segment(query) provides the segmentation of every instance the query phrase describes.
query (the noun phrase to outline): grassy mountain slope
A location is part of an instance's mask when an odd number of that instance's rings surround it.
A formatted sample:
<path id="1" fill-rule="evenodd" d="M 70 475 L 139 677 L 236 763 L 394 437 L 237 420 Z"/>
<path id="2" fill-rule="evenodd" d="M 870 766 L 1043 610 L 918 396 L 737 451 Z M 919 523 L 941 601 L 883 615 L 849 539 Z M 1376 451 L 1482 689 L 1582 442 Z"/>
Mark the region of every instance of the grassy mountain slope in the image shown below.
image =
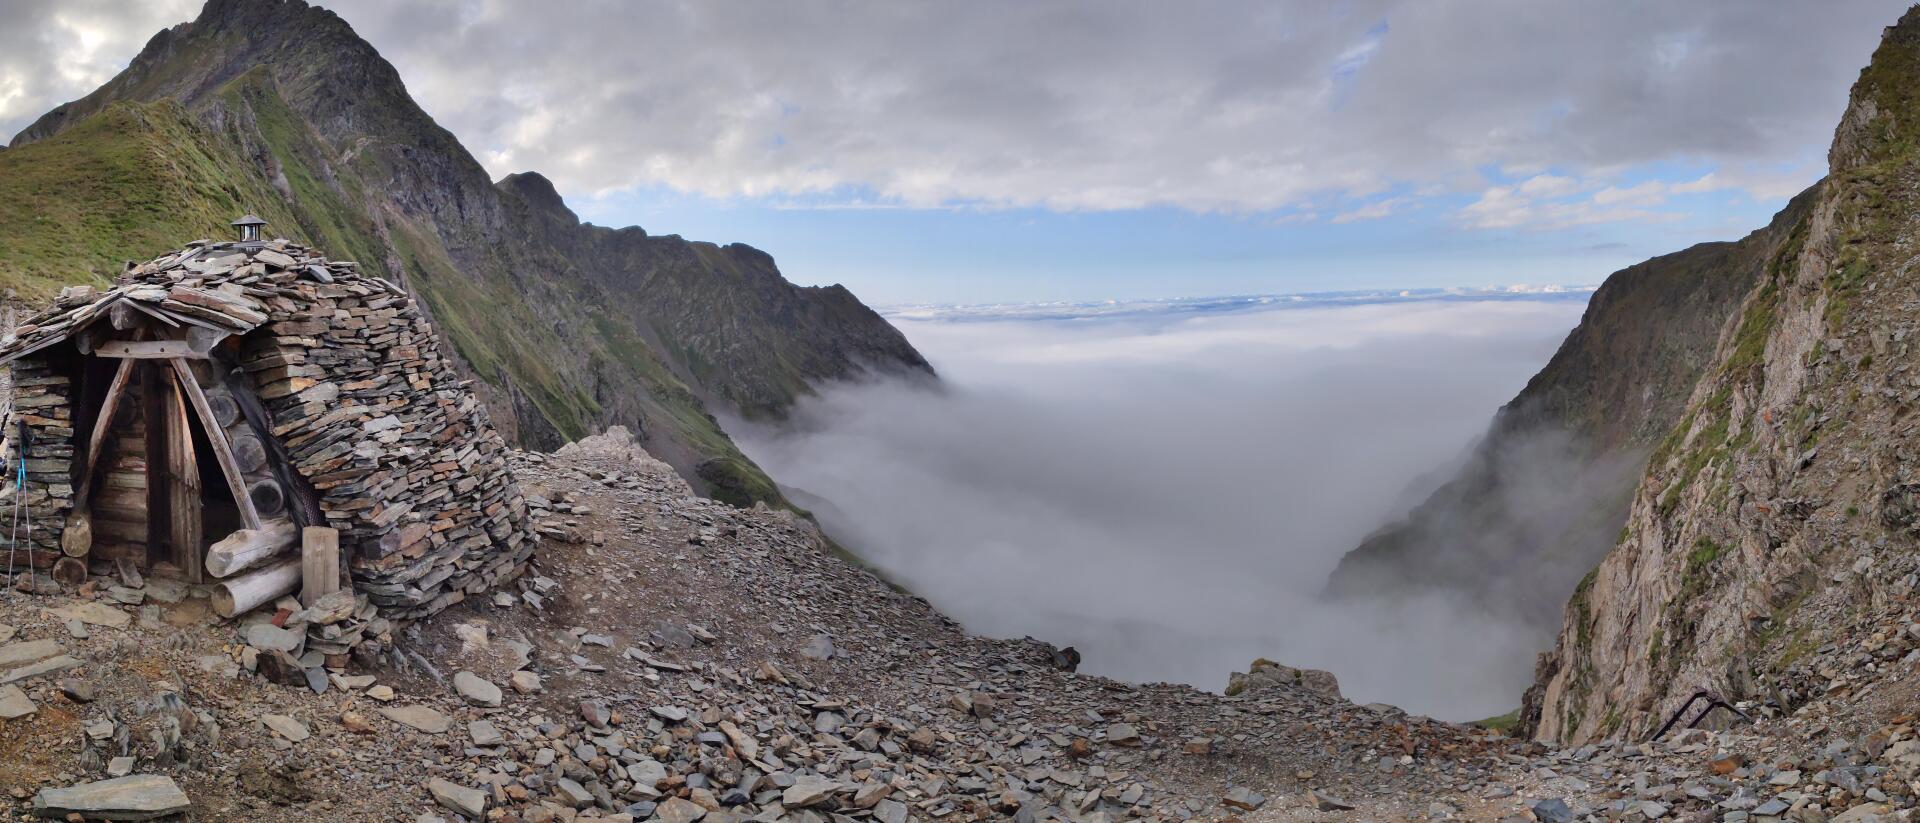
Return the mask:
<path id="1" fill-rule="evenodd" d="M 767 256 L 743 246 L 723 247 L 581 225 L 537 175 L 518 175 L 496 185 L 457 140 L 413 103 L 396 71 L 337 16 L 297 0 L 212 0 L 196 20 L 158 33 L 120 75 L 83 99 L 56 108 L 17 136 L 0 161 L 0 278 L 30 300 L 64 285 L 110 278 L 124 260 L 143 257 L 195 237 L 219 236 L 240 211 L 258 211 L 278 233 L 356 260 L 416 292 L 510 439 L 528 447 L 548 448 L 610 424 L 627 424 L 701 490 L 731 502 L 780 501 L 774 485 L 735 448 L 708 410 L 717 407 L 751 417 L 776 417 L 820 381 L 883 371 L 931 373 L 903 336 L 841 289 L 801 289 L 785 281 Z"/>

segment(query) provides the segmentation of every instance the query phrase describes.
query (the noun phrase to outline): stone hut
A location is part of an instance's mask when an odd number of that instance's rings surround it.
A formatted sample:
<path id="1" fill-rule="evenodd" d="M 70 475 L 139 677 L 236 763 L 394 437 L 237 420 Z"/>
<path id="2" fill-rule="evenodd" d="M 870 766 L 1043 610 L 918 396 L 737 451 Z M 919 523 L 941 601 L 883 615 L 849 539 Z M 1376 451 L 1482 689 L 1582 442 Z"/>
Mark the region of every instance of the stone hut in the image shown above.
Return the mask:
<path id="1" fill-rule="evenodd" d="M 93 574 L 133 572 L 210 586 L 216 609 L 233 614 L 296 592 L 310 608 L 316 596 L 342 589 L 360 594 L 329 605 L 359 617 L 348 625 L 424 616 L 521 575 L 535 548 L 525 501 L 507 465 L 505 446 L 478 400 L 441 354 L 437 337 L 411 297 L 398 286 L 284 240 L 259 241 L 259 220 L 239 220 L 240 242 L 203 242 L 128 268 L 111 290 L 69 287 L 50 309 L 21 323 L 0 346 L 0 362 L 11 366 L 13 398 L 5 416 L 8 520 L 0 523 L 0 551 L 16 572 L 34 568 L 70 586 Z M 360 639 L 335 628 L 322 650 L 343 653 Z"/>

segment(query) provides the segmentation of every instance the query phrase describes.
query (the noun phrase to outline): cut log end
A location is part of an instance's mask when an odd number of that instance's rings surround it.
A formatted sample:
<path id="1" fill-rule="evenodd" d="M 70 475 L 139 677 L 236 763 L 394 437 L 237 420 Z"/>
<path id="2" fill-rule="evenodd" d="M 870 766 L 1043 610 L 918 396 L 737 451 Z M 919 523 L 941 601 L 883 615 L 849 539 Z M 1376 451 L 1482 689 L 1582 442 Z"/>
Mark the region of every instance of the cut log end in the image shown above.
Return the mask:
<path id="1" fill-rule="evenodd" d="M 71 558 L 84 558 L 91 552 L 93 541 L 93 530 L 90 512 L 83 510 L 75 510 L 69 513 L 60 541 L 62 553 Z"/>

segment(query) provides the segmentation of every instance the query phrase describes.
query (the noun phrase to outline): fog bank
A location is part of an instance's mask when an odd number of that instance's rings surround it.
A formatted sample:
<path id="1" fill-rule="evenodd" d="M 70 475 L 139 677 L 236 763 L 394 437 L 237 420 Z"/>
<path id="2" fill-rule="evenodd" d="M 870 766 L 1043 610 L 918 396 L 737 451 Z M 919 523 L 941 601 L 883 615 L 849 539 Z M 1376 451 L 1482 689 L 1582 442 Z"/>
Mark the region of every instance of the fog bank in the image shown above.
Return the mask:
<path id="1" fill-rule="evenodd" d="M 782 483 L 809 499 L 835 538 L 979 634 L 1029 636 L 1080 649 L 1085 671 L 1139 681 L 1177 681 L 1215 690 L 1256 656 L 1336 672 L 1348 697 L 1460 721 L 1514 709 L 1545 637 L 1459 604 L 1432 599 L 1331 605 L 1317 596 L 1339 556 L 1440 483 L 1499 408 L 1544 363 L 1585 306 L 1583 294 L 1521 299 L 1450 299 L 1148 308 L 1136 311 L 912 312 L 892 318 L 942 373 L 940 389 L 889 382 L 836 386 L 803 403 L 782 431 L 733 426 L 748 453 Z"/>

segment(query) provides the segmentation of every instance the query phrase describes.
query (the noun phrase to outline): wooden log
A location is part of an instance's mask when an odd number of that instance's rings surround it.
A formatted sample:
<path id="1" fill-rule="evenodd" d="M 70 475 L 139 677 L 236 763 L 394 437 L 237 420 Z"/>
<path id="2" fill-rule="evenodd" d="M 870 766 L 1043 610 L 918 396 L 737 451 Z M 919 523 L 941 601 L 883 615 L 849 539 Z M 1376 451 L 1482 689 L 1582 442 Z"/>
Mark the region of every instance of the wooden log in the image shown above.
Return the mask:
<path id="1" fill-rule="evenodd" d="M 339 590 L 340 580 L 339 532 L 331 527 L 309 527 L 302 529 L 302 586 L 300 600 L 303 606 L 311 606 L 321 597 Z"/>
<path id="2" fill-rule="evenodd" d="M 261 471 L 267 464 L 267 450 L 261 440 L 253 434 L 244 432 L 232 437 L 232 445 L 238 467 L 244 472 L 250 474 Z"/>
<path id="3" fill-rule="evenodd" d="M 245 479 L 236 462 L 224 430 L 218 427 L 203 390 L 185 359 L 173 359 L 172 363 L 180 385 L 192 402 L 227 481 L 245 528 L 258 529 L 262 527 L 262 519 L 247 488 Z"/>
<path id="4" fill-rule="evenodd" d="M 208 392 L 207 396 L 210 409 L 218 426 L 223 429 L 231 428 L 239 419 L 241 414 L 239 406 L 230 393 L 216 390 Z"/>
<path id="5" fill-rule="evenodd" d="M 203 355 L 208 353 L 230 335 L 224 331 L 205 328 L 196 326 L 188 329 L 186 339 L 190 349 Z"/>
<path id="6" fill-rule="evenodd" d="M 261 529 L 241 529 L 217 542 L 208 550 L 205 563 L 207 572 L 215 577 L 225 578 L 244 570 L 261 564 L 291 547 L 299 536 L 299 531 L 291 520 L 278 519 L 269 522 Z"/>
<path id="7" fill-rule="evenodd" d="M 301 585 L 302 565 L 300 559 L 290 559 L 285 562 L 254 570 L 220 582 L 213 587 L 211 597 L 212 606 L 217 614 L 223 617 L 233 617 L 294 591 Z"/>
<path id="8" fill-rule="evenodd" d="M 51 573 L 55 580 L 70 586 L 78 586 L 86 582 L 88 574 L 86 562 L 80 559 L 72 557 L 61 557 L 53 566 Z"/>
<path id="9" fill-rule="evenodd" d="M 95 348 L 94 354 L 101 357 L 131 359 L 155 359 L 206 358 L 207 351 L 195 351 L 188 341 L 180 340 L 155 340 L 153 341 L 111 341 L 100 344 Z"/>
<path id="10" fill-rule="evenodd" d="M 85 558 L 92 549 L 93 539 L 92 519 L 88 509 L 80 508 L 71 511 L 68 515 L 61 537 L 61 548 L 64 555 L 75 558 Z"/>
<path id="11" fill-rule="evenodd" d="M 137 306 L 127 301 L 122 300 L 114 303 L 108 308 L 108 318 L 112 328 L 116 330 L 128 330 L 134 328 L 141 314 Z"/>
<path id="12" fill-rule="evenodd" d="M 281 515 L 285 510 L 285 495 L 278 482 L 271 479 L 263 479 L 252 484 L 247 492 L 254 507 L 262 516 L 271 517 Z"/>

